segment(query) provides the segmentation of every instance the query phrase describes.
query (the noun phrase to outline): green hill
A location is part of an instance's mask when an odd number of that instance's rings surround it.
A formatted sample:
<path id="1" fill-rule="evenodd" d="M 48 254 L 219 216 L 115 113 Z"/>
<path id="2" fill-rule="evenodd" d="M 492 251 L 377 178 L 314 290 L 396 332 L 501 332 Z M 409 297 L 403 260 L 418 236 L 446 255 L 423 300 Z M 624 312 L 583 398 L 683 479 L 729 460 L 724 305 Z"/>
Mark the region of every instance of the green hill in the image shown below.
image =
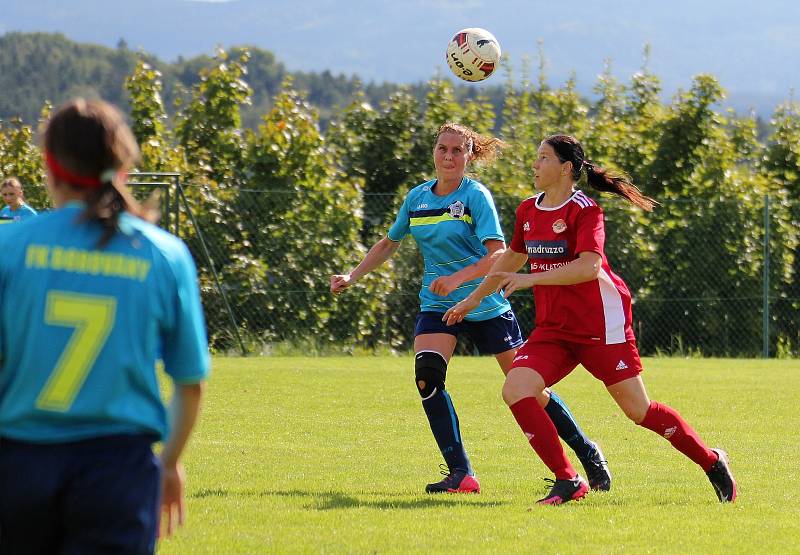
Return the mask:
<path id="1" fill-rule="evenodd" d="M 147 53 L 130 50 L 122 40 L 116 48 L 74 42 L 60 34 L 11 32 L 0 37 L 0 119 L 19 117 L 30 125 L 36 122 L 46 101 L 56 104 L 76 95 L 101 97 L 123 107 L 128 105 L 123 81 L 132 71 L 137 60 L 142 57 L 163 74 L 165 104 L 168 111 L 174 112 L 174 100 L 199 79 L 199 71 L 213 62 L 211 56 L 199 56 L 167 63 Z M 376 105 L 401 87 L 391 83 L 374 83 L 362 84 L 356 76 L 334 75 L 328 71 L 318 73 L 290 72 L 271 52 L 248 46 L 251 55 L 247 79 L 254 92 L 251 105 L 242 108 L 243 120 L 246 127 L 255 127 L 271 106 L 271 101 L 286 76 L 291 74 L 295 89 L 306 91 L 309 101 L 319 112 L 324 127 L 338 107 L 345 106 L 357 90 L 363 90 L 368 101 Z M 459 97 L 473 97 L 479 90 L 489 96 L 497 108 L 503 97 L 502 86 L 477 89 L 460 86 L 457 90 Z M 426 90 L 425 83 L 411 86 L 414 95 L 422 100 Z M 239 46 L 229 49 L 235 53 Z"/>

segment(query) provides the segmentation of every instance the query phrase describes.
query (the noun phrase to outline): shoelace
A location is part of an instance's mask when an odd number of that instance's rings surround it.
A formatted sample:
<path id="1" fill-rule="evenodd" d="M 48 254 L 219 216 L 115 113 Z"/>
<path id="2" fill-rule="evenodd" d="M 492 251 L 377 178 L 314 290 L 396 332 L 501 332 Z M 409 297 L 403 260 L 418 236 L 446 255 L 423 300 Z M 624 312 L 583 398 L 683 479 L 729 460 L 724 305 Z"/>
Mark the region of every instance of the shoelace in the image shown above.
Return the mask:
<path id="1" fill-rule="evenodd" d="M 557 480 L 545 477 L 542 477 L 543 481 L 547 484 L 546 488 L 550 489 L 555 486 Z M 571 481 L 573 480 L 569 480 L 567 481 Z"/>
<path id="2" fill-rule="evenodd" d="M 440 463 L 439 468 L 440 466 L 440 474 L 445 475 L 443 476 L 449 477 L 451 473 L 448 466 L 444 463 Z"/>

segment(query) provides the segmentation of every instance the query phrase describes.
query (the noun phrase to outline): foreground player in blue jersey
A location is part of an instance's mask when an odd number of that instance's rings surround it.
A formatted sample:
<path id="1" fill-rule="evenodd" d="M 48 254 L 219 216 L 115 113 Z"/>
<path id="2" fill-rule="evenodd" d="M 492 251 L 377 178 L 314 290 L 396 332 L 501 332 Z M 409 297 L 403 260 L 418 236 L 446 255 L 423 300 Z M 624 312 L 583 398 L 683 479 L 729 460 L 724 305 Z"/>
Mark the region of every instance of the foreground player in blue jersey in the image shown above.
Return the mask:
<path id="1" fill-rule="evenodd" d="M 415 329 L 415 379 L 430 426 L 448 468 L 445 479 L 426 485 L 426 492 L 480 492 L 480 487 L 463 444 L 458 417 L 445 385 L 447 367 L 454 351 L 459 333 L 468 333 L 483 354 L 493 354 L 505 375 L 510 370 L 517 349 L 524 340 L 509 302 L 499 293 L 487 297 L 457 326 L 448 326 L 441 320 L 445 312 L 472 292 L 480 283 L 494 262 L 505 250 L 504 238 L 491 194 L 482 184 L 465 176 L 466 165 L 473 161 L 491 161 L 504 144 L 497 139 L 482 136 L 462 124 L 445 123 L 438 131 L 433 153 L 436 179 L 421 184 L 409 191 L 387 236 L 376 243 L 357 267 L 349 273 L 331 276 L 331 292 L 338 293 L 389 259 L 407 234 L 412 234 L 424 258 L 424 273 L 419 296 L 421 303 Z M 609 490 L 611 481 L 606 461 L 597 446 L 585 436 L 564 403 L 552 392 L 546 389 L 538 399 L 555 425 L 559 434 L 578 456 L 594 489 Z"/>
<path id="2" fill-rule="evenodd" d="M 35 219 L 0 227 L 0 388 L 0 553 L 153 553 L 158 530 L 160 501 L 167 535 L 184 519 L 183 474 L 180 457 L 196 419 L 210 361 L 194 263 L 185 245 L 179 239 L 136 216 L 142 212 L 125 185 L 126 172 L 138 157 L 138 147 L 120 112 L 104 101 L 75 99 L 56 111 L 47 125 L 43 141 L 48 172 L 48 189 L 57 208 Z M 170 422 L 160 396 L 155 368 L 159 353 L 175 387 Z M 150 446 L 164 439 L 161 455 L 155 458 Z"/>

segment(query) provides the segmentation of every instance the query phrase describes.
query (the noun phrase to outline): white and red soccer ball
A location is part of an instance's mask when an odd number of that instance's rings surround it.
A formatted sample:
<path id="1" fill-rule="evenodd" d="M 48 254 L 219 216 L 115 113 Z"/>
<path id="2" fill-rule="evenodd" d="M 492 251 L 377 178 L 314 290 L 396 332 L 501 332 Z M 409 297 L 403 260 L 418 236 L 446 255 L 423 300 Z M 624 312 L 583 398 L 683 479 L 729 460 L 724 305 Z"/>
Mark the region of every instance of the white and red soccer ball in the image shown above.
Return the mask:
<path id="1" fill-rule="evenodd" d="M 464 80 L 474 82 L 481 81 L 489 77 L 498 65 L 501 58 L 501 50 L 498 40 L 488 31 L 481 28 L 467 28 L 456 33 L 449 43 L 446 52 L 447 63 L 454 74 Z"/>

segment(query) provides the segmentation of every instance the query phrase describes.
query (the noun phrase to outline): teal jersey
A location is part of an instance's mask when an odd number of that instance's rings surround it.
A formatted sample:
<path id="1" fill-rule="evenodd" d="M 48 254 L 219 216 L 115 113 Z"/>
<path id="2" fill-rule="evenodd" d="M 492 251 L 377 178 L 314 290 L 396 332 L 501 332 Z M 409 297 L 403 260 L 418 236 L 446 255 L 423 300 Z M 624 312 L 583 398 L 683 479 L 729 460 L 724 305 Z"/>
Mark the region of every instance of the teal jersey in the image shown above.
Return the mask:
<path id="1" fill-rule="evenodd" d="M 21 221 L 38 215 L 37 214 L 36 210 L 23 203 L 20 207 L 15 210 L 13 210 L 7 205 L 0 209 L 0 219 L 11 221 Z"/>
<path id="2" fill-rule="evenodd" d="M 424 259 L 424 274 L 420 291 L 420 311 L 444 312 L 469 295 L 481 282 L 483 277 L 465 282 L 445 298 L 429 291 L 430 284 L 438 277 L 450 275 L 478 261 L 489 253 L 483 243 L 488 240 L 504 240 L 497 213 L 491 194 L 484 185 L 465 176 L 456 190 L 445 196 L 434 194 L 436 180 L 425 182 L 409 191 L 393 224 L 387 234 L 390 240 L 398 242 L 410 233 L 416 241 Z M 466 316 L 465 320 L 478 321 L 493 318 L 511 309 L 510 304 L 499 294 L 495 293 L 484 298 L 480 305 Z"/>
<path id="3" fill-rule="evenodd" d="M 168 431 L 167 414 L 160 395 L 156 372 L 156 358 L 162 358 L 165 371 L 177 383 L 199 383 L 209 372 L 209 354 L 194 262 L 184 242 L 159 228 L 129 214 L 120 215 L 119 230 L 102 250 L 96 246 L 102 232 L 99 223 L 80 221 L 83 205 L 74 202 L 63 208 L 14 225 L 0 226 L 0 431 L 0 436 L 36 443 L 64 442 L 115 434 L 142 433 L 166 437 Z"/>

